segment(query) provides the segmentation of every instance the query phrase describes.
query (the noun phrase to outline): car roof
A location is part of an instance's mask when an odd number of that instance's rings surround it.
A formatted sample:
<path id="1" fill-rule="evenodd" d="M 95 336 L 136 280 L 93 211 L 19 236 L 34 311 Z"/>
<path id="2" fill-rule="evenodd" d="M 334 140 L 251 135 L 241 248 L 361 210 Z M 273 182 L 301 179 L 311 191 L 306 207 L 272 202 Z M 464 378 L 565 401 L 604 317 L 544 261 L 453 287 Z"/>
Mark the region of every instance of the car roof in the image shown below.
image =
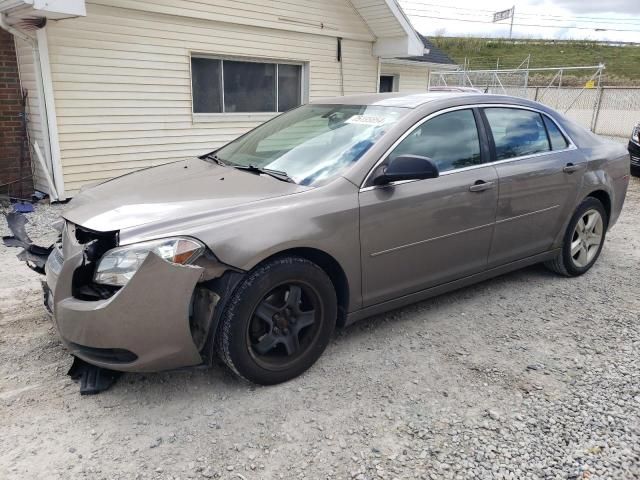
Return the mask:
<path id="1" fill-rule="evenodd" d="M 372 105 L 407 108 L 416 108 L 427 103 L 439 100 L 444 100 L 448 98 L 457 98 L 467 95 L 473 95 L 473 92 L 445 91 L 435 91 L 437 92 L 414 93 L 387 93 L 363 94 L 335 97 L 318 99 L 311 102 L 313 104 L 333 104 L 356 105 Z"/>

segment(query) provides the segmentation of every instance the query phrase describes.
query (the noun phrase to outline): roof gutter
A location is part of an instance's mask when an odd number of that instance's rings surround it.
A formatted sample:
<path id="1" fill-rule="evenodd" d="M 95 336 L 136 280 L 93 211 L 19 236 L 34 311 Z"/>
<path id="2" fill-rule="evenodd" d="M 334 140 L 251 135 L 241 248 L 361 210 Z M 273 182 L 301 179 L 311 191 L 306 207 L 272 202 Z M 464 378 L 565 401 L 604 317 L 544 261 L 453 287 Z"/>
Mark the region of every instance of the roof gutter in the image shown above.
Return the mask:
<path id="1" fill-rule="evenodd" d="M 432 69 L 436 68 L 442 70 L 456 70 L 460 67 L 456 64 L 448 64 L 432 62 L 415 60 L 400 58 L 382 58 L 382 65 L 396 65 L 417 66 L 421 66 L 427 68 Z"/>
<path id="2" fill-rule="evenodd" d="M 14 36 L 28 43 L 33 46 L 35 46 L 35 41 L 30 37 L 22 32 L 21 32 L 12 26 L 6 21 L 7 15 L 4 13 L 0 13 L 0 27 L 8 32 Z"/>

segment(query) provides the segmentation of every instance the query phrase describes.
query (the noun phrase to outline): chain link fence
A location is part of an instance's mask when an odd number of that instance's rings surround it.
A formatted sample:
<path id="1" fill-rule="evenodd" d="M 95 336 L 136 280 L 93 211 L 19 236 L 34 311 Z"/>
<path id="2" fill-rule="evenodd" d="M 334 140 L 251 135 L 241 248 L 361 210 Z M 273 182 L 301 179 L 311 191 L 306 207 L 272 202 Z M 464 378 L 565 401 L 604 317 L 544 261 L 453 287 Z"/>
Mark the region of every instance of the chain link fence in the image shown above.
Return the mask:
<path id="1" fill-rule="evenodd" d="M 565 69 L 533 69 L 499 70 L 468 70 L 432 72 L 429 78 L 429 87 L 438 86 L 456 86 L 473 87 L 487 93 L 502 94 L 517 96 L 540 102 L 564 114 L 575 122 L 597 134 L 610 137 L 623 141 L 627 140 L 635 124 L 640 121 L 640 87 L 611 87 L 599 85 L 603 66 L 597 67 L 573 67 Z M 592 73 L 591 78 L 581 87 L 563 86 L 563 75 L 569 70 L 581 70 Z M 540 73 L 544 71 L 553 76 L 546 86 L 529 86 L 530 72 Z"/>

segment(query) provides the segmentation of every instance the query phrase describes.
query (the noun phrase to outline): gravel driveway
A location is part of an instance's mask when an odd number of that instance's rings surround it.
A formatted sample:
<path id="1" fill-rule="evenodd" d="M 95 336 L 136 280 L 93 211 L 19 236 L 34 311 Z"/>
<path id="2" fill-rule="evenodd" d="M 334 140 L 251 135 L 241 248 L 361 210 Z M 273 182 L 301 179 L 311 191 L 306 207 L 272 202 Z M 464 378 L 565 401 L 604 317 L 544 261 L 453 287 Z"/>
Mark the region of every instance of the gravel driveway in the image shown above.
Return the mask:
<path id="1" fill-rule="evenodd" d="M 609 236 L 599 261 L 589 273 L 577 279 L 560 278 L 536 266 L 365 321 L 339 332 L 319 362 L 301 377 L 280 386 L 256 387 L 237 381 L 220 367 L 155 374 L 124 375 L 113 389 L 98 396 L 82 397 L 66 372 L 71 363 L 41 305 L 39 278 L 14 258 L 15 252 L 0 246 L 0 478 L 151 479 L 221 478 L 226 479 L 370 479 L 509 478 L 640 479 L 640 181 L 633 178 L 622 217 Z M 49 223 L 61 208 L 40 206 L 31 216 L 33 236 L 44 241 Z"/>

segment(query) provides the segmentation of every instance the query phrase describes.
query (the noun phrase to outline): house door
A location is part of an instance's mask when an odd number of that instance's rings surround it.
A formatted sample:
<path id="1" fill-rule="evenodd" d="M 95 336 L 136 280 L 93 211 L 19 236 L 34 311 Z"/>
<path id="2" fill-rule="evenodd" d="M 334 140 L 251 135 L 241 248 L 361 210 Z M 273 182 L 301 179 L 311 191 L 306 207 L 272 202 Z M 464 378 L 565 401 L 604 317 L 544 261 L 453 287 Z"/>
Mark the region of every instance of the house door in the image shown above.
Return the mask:
<path id="1" fill-rule="evenodd" d="M 380 85 L 379 92 L 382 93 L 393 92 L 394 90 L 394 80 L 395 80 L 394 76 L 390 75 L 381 75 L 380 78 Z"/>

